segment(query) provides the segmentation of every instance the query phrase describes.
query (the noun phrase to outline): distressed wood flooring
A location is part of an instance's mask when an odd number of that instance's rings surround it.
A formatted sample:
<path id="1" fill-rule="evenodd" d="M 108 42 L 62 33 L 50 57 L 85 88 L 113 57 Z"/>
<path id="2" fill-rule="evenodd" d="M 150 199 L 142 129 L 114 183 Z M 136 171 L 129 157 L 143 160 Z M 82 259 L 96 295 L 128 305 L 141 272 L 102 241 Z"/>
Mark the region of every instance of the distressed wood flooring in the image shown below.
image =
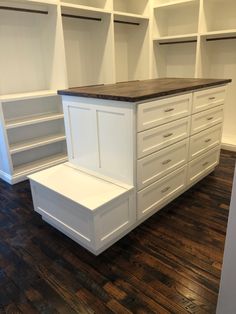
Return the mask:
<path id="1" fill-rule="evenodd" d="M 236 153 L 222 151 L 220 164 L 213 173 L 152 217 L 98 257 L 94 256 L 43 221 L 33 210 L 29 183 L 25 182 L 12 186 L 0 181 L 0 313 L 46 313 L 122 313 L 215 313 L 223 253 Z"/>

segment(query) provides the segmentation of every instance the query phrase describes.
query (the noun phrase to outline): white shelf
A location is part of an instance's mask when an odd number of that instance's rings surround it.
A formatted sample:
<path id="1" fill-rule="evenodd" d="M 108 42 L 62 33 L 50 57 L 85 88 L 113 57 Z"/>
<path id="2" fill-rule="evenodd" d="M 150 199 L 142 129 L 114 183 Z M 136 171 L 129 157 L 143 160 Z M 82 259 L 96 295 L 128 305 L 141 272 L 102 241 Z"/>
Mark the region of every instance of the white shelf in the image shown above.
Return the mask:
<path id="1" fill-rule="evenodd" d="M 202 32 L 201 37 L 208 39 L 209 37 L 209 39 L 214 38 L 225 38 L 233 36 L 236 36 L 236 29 L 231 29 L 227 30 L 213 31 L 209 32 L 203 33 Z"/>
<path id="2" fill-rule="evenodd" d="M 188 4 L 194 4 L 199 0 L 184 0 L 178 1 L 179 0 L 175 1 L 170 1 L 162 4 L 162 3 L 158 5 L 154 6 L 154 9 L 163 8 L 170 8 L 168 7 L 172 8 L 176 6 L 180 6 Z"/>
<path id="3" fill-rule="evenodd" d="M 63 113 L 48 113 L 50 114 L 45 114 L 33 116 L 28 116 L 23 118 L 11 120 L 6 121 L 6 129 L 18 128 L 19 127 L 29 125 L 36 124 L 48 121 L 58 120 L 59 119 L 63 119 L 64 117 Z"/>
<path id="4" fill-rule="evenodd" d="M 61 8 L 62 14 L 75 15 L 85 17 L 97 18 L 101 18 L 105 15 L 107 15 L 111 14 L 111 11 L 98 8 L 91 7 L 87 6 L 88 7 L 81 5 L 73 4 L 62 2 L 61 4 Z"/>
<path id="5" fill-rule="evenodd" d="M 31 92 L 23 93 L 11 94 L 5 95 L 1 95 L 0 98 L 0 102 L 9 102 L 23 100 L 40 98 L 45 97 L 53 96 L 57 95 L 57 91 L 55 90 L 44 90 L 40 91 Z"/>
<path id="6" fill-rule="evenodd" d="M 128 13 L 115 11 L 114 14 L 114 20 L 117 20 L 125 22 L 135 23 L 139 23 L 145 21 L 145 20 L 149 20 L 149 18 L 150 17 L 146 16 L 135 14 Z"/>
<path id="7" fill-rule="evenodd" d="M 65 154 L 59 154 L 44 158 L 37 161 L 32 162 L 25 165 L 18 166 L 14 168 L 14 177 L 22 175 L 27 175 L 34 172 L 39 171 L 41 170 L 67 161 L 67 155 Z"/>
<path id="8" fill-rule="evenodd" d="M 10 145 L 10 152 L 11 154 L 15 154 L 20 152 L 25 151 L 42 146 L 47 145 L 65 140 L 66 138 L 65 134 L 55 134 L 57 135 L 46 136 L 48 137 L 39 138 L 22 142 L 15 144 Z"/>
<path id="9" fill-rule="evenodd" d="M 182 42 L 193 41 L 197 41 L 198 35 L 199 34 L 195 33 L 193 34 L 180 35 L 170 36 L 166 36 L 155 38 L 153 40 L 154 42 L 163 43 Z"/>

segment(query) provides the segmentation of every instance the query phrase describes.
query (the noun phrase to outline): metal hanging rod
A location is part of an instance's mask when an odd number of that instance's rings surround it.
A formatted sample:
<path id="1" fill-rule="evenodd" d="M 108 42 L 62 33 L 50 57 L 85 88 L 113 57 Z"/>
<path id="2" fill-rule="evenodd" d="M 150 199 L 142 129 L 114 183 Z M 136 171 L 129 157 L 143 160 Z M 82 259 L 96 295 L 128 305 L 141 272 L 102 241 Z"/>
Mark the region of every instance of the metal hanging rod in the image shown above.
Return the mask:
<path id="1" fill-rule="evenodd" d="M 114 20 L 114 23 L 126 24 L 131 25 L 136 25 L 137 26 L 141 24 L 137 22 L 135 22 L 123 21 L 119 20 Z"/>
<path id="2" fill-rule="evenodd" d="M 75 15 L 70 14 L 66 14 L 62 13 L 62 17 L 65 17 L 78 19 L 91 20 L 98 21 L 102 21 L 102 19 L 100 18 L 90 17 Z"/>
<path id="3" fill-rule="evenodd" d="M 12 7 L 4 6 L 0 6 L 0 10 L 16 11 L 21 12 L 34 13 L 39 14 L 43 14 L 47 15 L 48 13 L 48 11 L 38 10 L 30 9 L 22 8 Z"/>
<path id="4" fill-rule="evenodd" d="M 228 37 L 221 37 L 211 38 L 207 38 L 206 41 L 214 41 L 223 40 L 227 40 L 236 39 L 236 36 L 232 36 Z"/>
<path id="5" fill-rule="evenodd" d="M 179 41 L 165 42 L 159 42 L 159 45 L 168 45 L 179 44 L 190 43 L 194 43 L 198 41 L 196 40 L 187 40 L 185 41 Z"/>

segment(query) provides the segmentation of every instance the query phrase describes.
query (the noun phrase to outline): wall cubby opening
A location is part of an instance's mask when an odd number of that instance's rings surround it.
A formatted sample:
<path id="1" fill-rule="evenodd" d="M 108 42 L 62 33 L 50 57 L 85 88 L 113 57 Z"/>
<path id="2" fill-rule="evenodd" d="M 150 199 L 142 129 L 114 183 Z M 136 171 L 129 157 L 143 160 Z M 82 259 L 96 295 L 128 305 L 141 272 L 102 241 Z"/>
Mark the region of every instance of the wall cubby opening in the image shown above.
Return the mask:
<path id="1" fill-rule="evenodd" d="M 147 0 L 124 0 L 113 0 L 114 2 L 113 7 L 114 11 L 122 12 L 131 14 L 144 15 L 148 15 L 149 13 L 149 9 L 148 11 L 149 5 L 149 1 Z"/>
<path id="2" fill-rule="evenodd" d="M 203 5 L 204 10 L 203 23 L 202 22 L 203 27 L 201 30 L 202 33 L 209 32 L 228 30 L 235 30 L 236 28 L 236 1 L 234 0 L 204 0 Z M 205 25 L 205 30 L 204 28 Z"/>
<path id="3" fill-rule="evenodd" d="M 201 48 L 201 69 L 200 75 L 204 78 L 220 78 L 218 79 L 228 78 L 232 79 L 232 83 L 228 85 L 227 90 L 227 100 L 225 105 L 224 116 L 223 137 L 222 142 L 230 144 L 236 146 L 236 125 L 235 123 L 236 109 L 235 105 L 236 101 L 236 97 L 235 93 L 236 87 L 236 53 L 235 55 L 236 47 L 236 39 L 225 40 L 207 41 L 202 37 Z"/>
<path id="4" fill-rule="evenodd" d="M 154 72 L 154 77 L 179 77 L 190 78 L 195 76 L 196 51 L 196 42 L 171 44 L 161 45 L 158 42 L 154 41 Z"/>
<path id="5" fill-rule="evenodd" d="M 144 20 L 138 25 L 132 25 L 126 24 L 114 23 L 115 47 L 115 53 L 116 75 L 116 81 L 119 82 L 131 80 L 140 80 L 149 78 L 149 20 Z"/>
<path id="6" fill-rule="evenodd" d="M 0 39 L 1 43 L 0 58 L 1 77 L 0 78 L 0 95 L 23 93 L 28 93 L 38 91 L 56 89 L 56 87 L 65 87 L 65 77 L 59 71 L 64 67 L 57 54 L 59 53 L 58 28 L 58 24 L 57 7 L 52 5 L 43 5 L 28 3 L 24 3 L 13 1 L 10 4 L 5 2 L 0 11 Z M 26 9 L 27 12 L 4 9 L 10 6 L 13 8 Z M 41 11 L 46 12 L 45 14 L 30 12 L 32 11 Z M 61 63 L 61 68 L 58 67 Z"/>
<path id="7" fill-rule="evenodd" d="M 111 35 L 111 14 L 100 14 L 95 16 L 100 20 L 89 20 L 77 18 L 63 17 L 63 24 L 65 47 L 67 67 L 69 87 L 83 86 L 110 83 L 113 81 L 112 57 L 113 55 L 112 42 L 110 37 Z M 82 13 L 76 12 L 72 13 L 79 15 Z"/>
<path id="8" fill-rule="evenodd" d="M 154 8 L 154 24 L 153 26 L 154 38 L 183 35 L 190 34 L 194 34 L 198 32 L 199 8 L 199 1 L 197 0 L 195 1 L 181 2 L 174 5 L 164 6 Z"/>

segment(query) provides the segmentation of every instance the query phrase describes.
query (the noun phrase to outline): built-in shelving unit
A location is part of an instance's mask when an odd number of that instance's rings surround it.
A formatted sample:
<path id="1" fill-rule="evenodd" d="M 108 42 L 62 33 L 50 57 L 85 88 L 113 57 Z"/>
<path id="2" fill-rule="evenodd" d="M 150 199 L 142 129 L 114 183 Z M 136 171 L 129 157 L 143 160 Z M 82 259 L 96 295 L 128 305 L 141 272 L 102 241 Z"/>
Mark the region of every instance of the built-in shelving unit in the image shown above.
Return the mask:
<path id="1" fill-rule="evenodd" d="M 36 148 L 55 153 L 47 147 L 57 146 L 64 141 L 63 116 L 62 109 L 55 111 L 47 111 L 48 103 L 56 101 L 61 108 L 60 100 L 56 96 L 57 90 L 72 87 L 111 83 L 160 77 L 209 77 L 232 78 L 233 82 L 229 89 L 228 100 L 225 111 L 225 124 L 223 136 L 224 147 L 236 147 L 235 129 L 232 117 L 236 114 L 236 110 L 233 105 L 236 101 L 234 79 L 236 75 L 234 52 L 236 39 L 236 0 L 64 0 L 0 0 L 0 40 L 1 44 L 0 57 L 0 145 L 5 148 L 0 152 L 0 176 L 4 178 L 9 175 L 8 182 L 17 182 L 13 178 L 16 170 L 12 162 L 12 155 L 22 154 L 27 150 L 28 155 Z M 24 103 L 29 104 L 33 109 L 24 115 Z M 17 141 L 12 140 L 14 133 L 24 134 Z M 9 115 L 9 108 L 13 108 L 17 114 L 13 116 Z M 41 133 L 39 125 L 44 125 L 47 132 Z M 32 138 L 27 138 L 27 128 L 33 134 Z M 23 169 L 31 169 L 26 164 Z M 17 110 L 22 106 L 22 111 Z M 41 108 L 39 113 L 36 108 Z"/>

